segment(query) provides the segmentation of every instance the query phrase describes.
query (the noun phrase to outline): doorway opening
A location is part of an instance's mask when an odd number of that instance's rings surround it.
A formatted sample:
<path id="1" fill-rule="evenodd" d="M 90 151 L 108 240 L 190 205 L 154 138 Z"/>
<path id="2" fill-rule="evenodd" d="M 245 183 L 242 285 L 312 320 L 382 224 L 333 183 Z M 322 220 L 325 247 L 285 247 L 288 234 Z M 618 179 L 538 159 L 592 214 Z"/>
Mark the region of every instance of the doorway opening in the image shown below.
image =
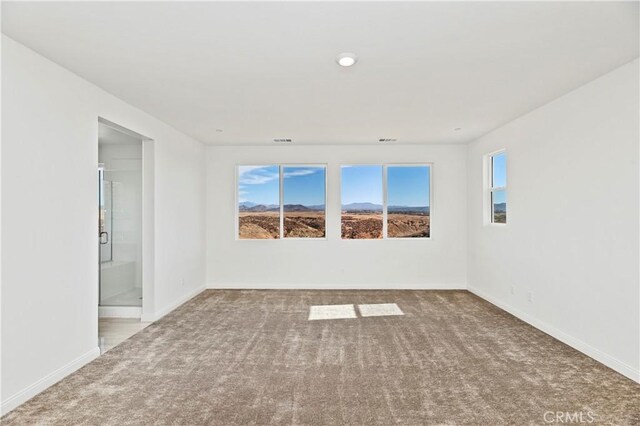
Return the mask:
<path id="1" fill-rule="evenodd" d="M 148 138 L 111 122 L 100 118 L 98 125 L 98 200 L 99 206 L 98 229 L 99 258 L 98 269 L 98 308 L 99 324 L 98 337 L 102 353 L 144 328 L 147 324 L 141 322 L 145 300 L 145 293 L 149 295 L 149 280 L 144 277 L 146 255 L 144 246 L 145 234 L 149 228 L 143 226 L 145 214 L 145 168 L 149 168 L 145 161 L 145 144 L 152 141 Z"/>

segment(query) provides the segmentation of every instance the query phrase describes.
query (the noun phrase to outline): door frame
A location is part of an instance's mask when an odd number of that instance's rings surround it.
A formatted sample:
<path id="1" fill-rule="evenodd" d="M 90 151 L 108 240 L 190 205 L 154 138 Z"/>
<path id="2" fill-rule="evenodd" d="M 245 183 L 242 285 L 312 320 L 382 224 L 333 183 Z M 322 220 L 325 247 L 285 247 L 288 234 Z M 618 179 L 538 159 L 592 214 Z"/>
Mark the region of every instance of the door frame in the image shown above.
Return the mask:
<path id="1" fill-rule="evenodd" d="M 118 317 L 139 318 L 143 321 L 150 321 L 154 316 L 154 305 L 155 237 L 155 145 L 155 141 L 149 137 L 131 130 L 102 117 L 98 116 L 98 129 L 101 124 L 141 140 L 142 146 L 142 304 L 141 308 L 133 307 L 99 307 L 99 316 L 101 311 L 109 316 Z M 100 279 L 100 271 L 98 271 L 98 286 Z M 98 298 L 98 307 L 100 301 Z M 98 287 L 98 295 L 100 290 Z"/>

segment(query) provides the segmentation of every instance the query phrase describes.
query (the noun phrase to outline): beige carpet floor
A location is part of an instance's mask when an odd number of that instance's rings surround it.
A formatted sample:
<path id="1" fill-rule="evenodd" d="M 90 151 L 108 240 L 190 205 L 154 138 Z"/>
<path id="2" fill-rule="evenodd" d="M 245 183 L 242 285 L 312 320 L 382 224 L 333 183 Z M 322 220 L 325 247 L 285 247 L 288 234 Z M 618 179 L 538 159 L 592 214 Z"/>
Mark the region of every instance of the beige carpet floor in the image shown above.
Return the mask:
<path id="1" fill-rule="evenodd" d="M 549 424 L 549 412 L 581 413 L 585 422 L 594 416 L 595 424 L 640 425 L 640 386 L 634 382 L 465 291 L 210 291 L 208 290 L 2 418 L 2 425 L 48 424 L 63 425 L 146 425 L 159 424 L 192 425 L 246 425 L 250 424 L 339 425 L 510 425 Z M 308 321 L 309 307 L 317 304 L 397 303 L 405 315 L 398 316 Z"/>

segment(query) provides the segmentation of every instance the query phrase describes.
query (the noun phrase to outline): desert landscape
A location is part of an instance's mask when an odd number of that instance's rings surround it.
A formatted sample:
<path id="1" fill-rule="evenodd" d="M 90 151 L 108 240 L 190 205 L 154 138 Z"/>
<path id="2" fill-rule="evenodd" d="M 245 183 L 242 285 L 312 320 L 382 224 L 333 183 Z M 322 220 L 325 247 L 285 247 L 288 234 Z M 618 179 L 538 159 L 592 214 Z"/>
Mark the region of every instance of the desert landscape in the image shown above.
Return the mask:
<path id="1" fill-rule="evenodd" d="M 341 228 L 342 239 L 382 239 L 383 217 L 381 212 L 353 211 L 342 211 Z"/>
<path id="2" fill-rule="evenodd" d="M 500 223 L 505 224 L 506 222 L 506 203 L 496 203 L 495 205 L 494 203 L 493 215 L 494 213 L 493 223 Z"/>
<path id="3" fill-rule="evenodd" d="M 387 219 L 387 234 L 389 238 L 424 238 L 430 236 L 430 218 L 429 214 L 417 212 L 388 212 Z"/>
<path id="4" fill-rule="evenodd" d="M 279 211 L 271 211 L 253 212 L 241 211 L 239 214 L 239 239 L 275 239 L 279 238 L 279 228 L 280 224 L 279 215 Z"/>
<path id="5" fill-rule="evenodd" d="M 284 237 L 295 238 L 325 238 L 325 211 L 284 211 Z"/>
<path id="6" fill-rule="evenodd" d="M 342 239 L 381 239 L 383 235 L 383 220 L 382 205 L 370 203 L 354 203 L 347 205 L 343 205 L 342 214 Z M 430 211 L 428 207 L 389 206 L 387 213 L 387 238 L 424 238 L 430 236 Z"/>
<path id="7" fill-rule="evenodd" d="M 243 206 L 239 212 L 239 239 L 278 239 L 280 234 L 280 210 L 271 206 L 256 205 L 249 208 Z M 320 210 L 320 206 L 311 208 L 299 205 L 284 205 L 284 238 L 324 238 L 326 234 L 325 209 Z M 430 216 L 427 208 L 411 210 L 398 207 L 390 207 L 387 219 L 388 228 L 387 232 L 388 238 L 424 238 L 430 236 Z M 342 210 L 341 233 L 343 239 L 381 239 L 383 235 L 383 216 L 380 210 Z"/>
<path id="8" fill-rule="evenodd" d="M 280 234 L 279 230 L 280 222 L 279 209 L 271 206 L 256 205 L 251 207 L 240 206 L 239 215 L 239 239 L 278 239 Z M 324 205 L 311 208 L 299 205 L 284 205 L 284 238 L 325 238 L 325 218 Z"/>

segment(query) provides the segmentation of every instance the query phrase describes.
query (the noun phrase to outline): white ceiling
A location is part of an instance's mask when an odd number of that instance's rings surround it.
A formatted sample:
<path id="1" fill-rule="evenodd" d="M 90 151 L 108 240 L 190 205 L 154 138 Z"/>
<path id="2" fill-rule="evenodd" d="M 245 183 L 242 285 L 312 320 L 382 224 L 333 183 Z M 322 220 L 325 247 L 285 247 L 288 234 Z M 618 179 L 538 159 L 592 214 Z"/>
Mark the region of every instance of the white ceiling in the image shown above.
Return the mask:
<path id="1" fill-rule="evenodd" d="M 141 144 L 142 139 L 120 131 L 102 123 L 99 123 L 98 130 L 98 139 L 100 145 L 134 145 Z"/>
<path id="2" fill-rule="evenodd" d="M 397 138 L 397 143 L 452 143 L 469 141 L 597 77 L 638 57 L 639 2 L 530 2 L 524 3 L 472 2 L 373 2 L 262 2 L 2 2 L 2 32 L 128 102 L 207 144 L 273 144 L 272 138 L 293 138 L 295 144 L 375 144 L 378 138 Z M 346 51 L 356 52 L 360 61 L 348 70 L 335 64 L 336 54 Z"/>

